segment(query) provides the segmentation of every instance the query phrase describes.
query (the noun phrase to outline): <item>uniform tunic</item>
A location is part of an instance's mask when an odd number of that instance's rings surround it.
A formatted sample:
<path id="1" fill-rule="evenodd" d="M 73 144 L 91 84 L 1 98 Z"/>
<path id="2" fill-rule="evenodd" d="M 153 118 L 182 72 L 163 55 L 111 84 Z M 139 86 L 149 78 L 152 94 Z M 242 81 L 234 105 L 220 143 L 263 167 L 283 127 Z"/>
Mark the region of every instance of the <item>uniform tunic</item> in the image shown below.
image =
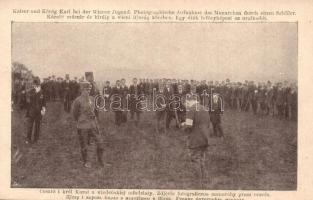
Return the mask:
<path id="1" fill-rule="evenodd" d="M 74 118 L 77 122 L 77 128 L 80 129 L 95 129 L 96 127 L 95 117 L 96 117 L 94 110 L 95 108 L 94 102 L 94 98 L 91 96 L 86 97 L 82 96 L 80 96 L 76 98 L 73 103 L 72 112 Z"/>

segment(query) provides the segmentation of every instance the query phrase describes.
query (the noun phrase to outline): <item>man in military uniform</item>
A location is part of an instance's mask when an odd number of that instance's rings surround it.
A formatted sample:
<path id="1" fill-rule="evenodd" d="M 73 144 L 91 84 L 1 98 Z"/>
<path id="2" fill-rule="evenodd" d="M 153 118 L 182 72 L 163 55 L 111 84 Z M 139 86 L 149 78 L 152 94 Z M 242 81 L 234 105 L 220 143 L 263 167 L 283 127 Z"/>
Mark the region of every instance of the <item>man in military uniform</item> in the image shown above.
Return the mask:
<path id="1" fill-rule="evenodd" d="M 26 144 L 31 143 L 32 141 L 32 134 L 34 130 L 34 135 L 33 142 L 35 143 L 38 141 L 39 137 L 41 121 L 43 115 L 45 114 L 46 110 L 45 105 L 46 107 L 46 101 L 40 86 L 40 80 L 37 76 L 33 81 L 34 87 L 29 92 L 29 100 L 28 102 L 26 115 L 27 121 L 27 137 Z"/>
<path id="2" fill-rule="evenodd" d="M 95 96 L 99 95 L 100 93 L 100 92 L 94 80 L 94 77 L 93 72 L 85 72 L 85 77 L 86 81 L 88 81 L 91 85 L 91 89 L 89 95 L 95 98 Z M 98 119 L 98 111 L 99 110 L 95 109 L 95 114 Z M 97 101 L 96 103 L 98 103 Z"/>
<path id="3" fill-rule="evenodd" d="M 104 166 L 102 157 L 103 153 L 103 137 L 99 130 L 97 119 L 95 113 L 95 106 L 94 97 L 90 96 L 90 92 L 93 86 L 88 82 L 80 82 L 81 90 L 81 95 L 74 100 L 72 107 L 72 114 L 74 118 L 77 123 L 77 131 L 80 144 L 81 152 L 82 159 L 84 167 L 91 168 L 90 164 L 87 158 L 87 146 L 90 135 L 95 139 L 97 150 L 97 159 L 100 166 Z"/>

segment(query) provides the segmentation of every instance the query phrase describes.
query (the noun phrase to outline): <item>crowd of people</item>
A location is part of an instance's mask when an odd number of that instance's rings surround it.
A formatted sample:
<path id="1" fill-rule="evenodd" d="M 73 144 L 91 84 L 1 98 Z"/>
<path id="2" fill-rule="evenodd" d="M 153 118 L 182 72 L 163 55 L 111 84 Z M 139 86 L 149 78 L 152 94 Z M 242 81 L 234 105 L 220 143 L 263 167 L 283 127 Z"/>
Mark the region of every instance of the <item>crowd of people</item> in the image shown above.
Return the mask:
<path id="1" fill-rule="evenodd" d="M 78 124 L 78 132 L 84 164 L 87 168 L 89 166 L 86 160 L 87 144 L 92 137 L 95 138 L 98 149 L 98 160 L 103 164 L 101 159 L 102 151 L 100 147 L 101 140 L 93 130 L 99 130 L 97 126 L 97 121 L 100 107 L 107 111 L 111 111 L 115 113 L 115 122 L 116 126 L 120 126 L 128 121 L 128 113 L 130 113 L 130 120 L 135 122 L 136 127 L 140 122 L 140 117 L 145 110 L 151 110 L 151 106 L 156 106 L 157 109 L 152 109 L 155 113 L 156 122 L 155 126 L 157 133 L 164 130 L 165 134 L 170 127 L 171 120 L 174 120 L 177 128 L 184 126 L 190 127 L 186 129 L 190 131 L 195 127 L 195 114 L 189 114 L 195 112 L 187 112 L 188 108 L 194 107 L 194 102 L 199 102 L 204 106 L 212 109 L 204 110 L 210 114 L 201 115 L 196 121 L 198 127 L 201 120 L 206 130 L 210 121 L 213 129 L 211 137 L 223 137 L 223 130 L 221 124 L 222 120 L 221 117 L 223 112 L 227 109 L 240 112 L 252 112 L 257 115 L 276 117 L 282 120 L 297 120 L 297 85 L 286 81 L 282 82 L 273 83 L 269 81 L 258 83 L 251 81 L 237 82 L 233 82 L 228 79 L 224 81 L 206 81 L 171 79 L 141 79 L 133 78 L 132 83 L 128 85 L 125 79 L 121 79 L 112 84 L 108 81 L 105 81 L 103 88 L 99 88 L 94 79 L 92 72 L 86 72 L 85 77 L 70 79 L 68 73 L 64 79 L 53 76 L 43 79 L 42 84 L 37 76 L 34 80 L 34 87 L 27 89 L 23 80 L 14 82 L 13 103 L 18 104 L 20 108 L 25 109 L 29 120 L 29 125 L 27 129 L 27 143 L 32 142 L 31 137 L 32 129 L 35 128 L 35 142 L 39 139 L 39 134 L 40 120 L 46 109 L 46 102 L 62 101 L 66 112 L 71 113 Z M 194 134 L 198 139 L 194 140 L 199 144 L 199 139 L 201 135 Z M 210 120 L 202 120 L 208 116 Z M 193 139 L 190 140 L 192 144 Z"/>
<path id="2" fill-rule="evenodd" d="M 252 81 L 238 82 L 232 82 L 228 80 L 220 82 L 206 81 L 167 79 L 139 79 L 139 83 L 136 78 L 129 87 L 126 86 L 125 79 L 121 79 L 116 81 L 115 85 L 111 86 L 109 81 L 107 81 L 102 91 L 106 96 L 109 102 L 110 97 L 116 93 L 125 98 L 127 94 L 133 94 L 134 85 L 137 89 L 139 94 L 143 94 L 149 98 L 151 97 L 154 91 L 159 93 L 164 91 L 171 94 L 197 94 L 201 98 L 205 92 L 210 95 L 212 93 L 217 93 L 223 98 L 224 108 L 229 109 L 246 112 L 251 110 L 254 114 L 274 116 L 280 119 L 297 120 L 297 85 L 294 83 L 283 82 L 271 83 L 270 81 L 256 84 Z M 116 120 L 118 124 L 120 121 Z"/>
<path id="3" fill-rule="evenodd" d="M 209 95 L 211 92 L 220 94 L 223 97 L 225 108 L 246 112 L 251 110 L 256 114 L 269 115 L 283 119 L 297 120 L 297 85 L 286 81 L 274 83 L 269 82 L 255 83 L 252 81 L 236 82 L 232 82 L 228 79 L 220 82 L 206 81 L 170 79 L 135 79 L 131 85 L 127 86 L 125 79 L 121 79 L 112 84 L 108 81 L 106 81 L 103 88 L 98 88 L 96 83 L 92 80 L 93 88 L 92 95 L 101 94 L 105 95 L 106 100 L 110 98 L 113 94 L 118 94 L 123 97 L 134 93 L 136 88 L 138 94 L 143 94 L 150 98 L 154 92 L 159 92 L 167 86 L 172 94 L 178 94 L 181 86 L 182 93 L 185 94 L 193 92 L 201 96 L 205 90 Z M 47 101 L 55 101 L 59 100 L 63 101 L 65 110 L 69 113 L 71 102 L 80 95 L 79 82 L 84 81 L 84 76 L 78 80 L 76 76 L 71 81 L 69 75 L 66 75 L 65 79 L 53 76 L 43 79 L 41 87 Z M 15 84 L 14 102 L 24 108 L 26 107 L 26 85 L 24 79 Z M 109 105 L 109 100 L 105 101 Z"/>

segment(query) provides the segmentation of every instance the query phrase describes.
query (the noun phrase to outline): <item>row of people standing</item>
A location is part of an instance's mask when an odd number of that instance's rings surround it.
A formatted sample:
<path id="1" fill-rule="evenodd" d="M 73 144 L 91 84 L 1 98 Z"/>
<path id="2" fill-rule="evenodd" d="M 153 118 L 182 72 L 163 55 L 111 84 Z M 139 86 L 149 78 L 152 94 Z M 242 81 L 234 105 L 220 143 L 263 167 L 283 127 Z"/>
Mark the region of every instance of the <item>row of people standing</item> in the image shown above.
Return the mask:
<path id="1" fill-rule="evenodd" d="M 185 103 L 186 94 L 193 95 L 197 95 L 197 89 L 196 85 L 187 85 L 187 87 L 181 84 L 173 82 L 169 80 L 162 81 L 155 83 L 142 81 L 138 82 L 137 78 L 134 78 L 132 84 L 127 88 L 125 79 L 117 80 L 115 86 L 111 87 L 109 82 L 107 81 L 103 89 L 103 95 L 105 99 L 105 106 L 107 110 L 112 110 L 115 114 L 115 124 L 119 126 L 127 121 L 128 110 L 130 113 L 130 120 L 135 118 L 135 125 L 138 125 L 142 111 L 146 109 L 155 111 L 156 125 L 156 129 L 158 132 L 164 128 L 165 133 L 169 129 L 171 121 L 175 120 L 176 127 L 179 128 L 179 124 L 185 121 L 186 112 Z M 214 126 L 222 121 L 218 118 L 221 112 L 221 108 L 217 114 L 211 113 L 217 117 L 212 117 L 214 128 L 219 126 Z M 145 88 L 151 88 L 152 85 L 152 90 L 145 90 Z M 216 132 L 220 131 L 222 136 L 221 128 Z M 161 123 L 163 121 L 166 123 Z"/>
<path id="2" fill-rule="evenodd" d="M 41 85 L 43 92 L 48 102 L 49 101 L 62 101 L 64 104 L 64 109 L 66 112 L 70 112 L 71 106 L 73 100 L 80 95 L 80 87 L 76 77 L 72 80 L 70 80 L 70 78 L 68 74 L 66 74 L 65 79 L 58 77 L 56 80 L 53 75 L 51 79 L 51 77 L 46 78 L 45 77 L 43 82 Z"/>
<path id="3" fill-rule="evenodd" d="M 178 93 L 178 86 L 183 86 L 183 94 L 190 93 L 192 87 L 196 87 L 196 93 L 201 97 L 205 90 L 209 95 L 211 92 L 220 94 L 223 98 L 226 108 L 234 110 L 247 112 L 252 110 L 254 114 L 269 115 L 283 119 L 283 118 L 288 119 L 297 120 L 298 95 L 297 90 L 297 85 L 293 83 L 283 82 L 272 83 L 269 81 L 265 83 L 259 83 L 257 84 L 252 81 L 236 82 L 230 82 L 229 78 L 225 81 L 219 82 L 212 82 L 191 80 L 161 79 L 139 79 L 138 88 L 140 92 L 149 98 L 151 98 L 153 91 L 158 92 L 163 88 L 166 83 L 170 84 L 174 93 Z M 110 87 L 110 82 L 107 81 L 103 89 L 103 94 L 106 94 L 108 99 L 114 87 Z M 121 83 L 125 94 L 127 87 L 125 85 L 125 79 L 117 80 L 115 87 Z"/>
<path id="4" fill-rule="evenodd" d="M 270 115 L 282 119 L 286 119 L 297 120 L 298 97 L 297 90 L 297 86 L 294 84 L 290 84 L 286 82 L 283 83 L 279 82 L 272 84 L 271 82 L 255 84 L 252 80 L 249 82 L 241 83 L 241 82 L 221 84 L 217 86 L 213 86 L 213 90 L 218 93 L 219 93 L 224 97 L 225 105 L 227 108 L 235 110 L 249 112 L 247 111 L 252 110 L 254 114 L 266 115 Z"/>

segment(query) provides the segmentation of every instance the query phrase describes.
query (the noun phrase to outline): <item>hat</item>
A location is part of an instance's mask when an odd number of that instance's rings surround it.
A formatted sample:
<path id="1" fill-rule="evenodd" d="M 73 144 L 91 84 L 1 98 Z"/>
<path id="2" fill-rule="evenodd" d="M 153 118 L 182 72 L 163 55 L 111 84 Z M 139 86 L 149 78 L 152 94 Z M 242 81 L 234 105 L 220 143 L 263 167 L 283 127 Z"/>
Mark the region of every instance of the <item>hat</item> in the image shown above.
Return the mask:
<path id="1" fill-rule="evenodd" d="M 93 72 L 85 72 L 85 79 L 89 81 L 93 81 L 94 79 Z"/>
<path id="2" fill-rule="evenodd" d="M 91 89 L 92 87 L 92 86 L 89 82 L 85 81 L 81 81 L 83 82 L 80 82 L 80 88 L 83 90 Z"/>
<path id="3" fill-rule="evenodd" d="M 33 79 L 33 83 L 36 85 L 40 85 L 40 81 L 39 77 L 36 77 Z"/>

